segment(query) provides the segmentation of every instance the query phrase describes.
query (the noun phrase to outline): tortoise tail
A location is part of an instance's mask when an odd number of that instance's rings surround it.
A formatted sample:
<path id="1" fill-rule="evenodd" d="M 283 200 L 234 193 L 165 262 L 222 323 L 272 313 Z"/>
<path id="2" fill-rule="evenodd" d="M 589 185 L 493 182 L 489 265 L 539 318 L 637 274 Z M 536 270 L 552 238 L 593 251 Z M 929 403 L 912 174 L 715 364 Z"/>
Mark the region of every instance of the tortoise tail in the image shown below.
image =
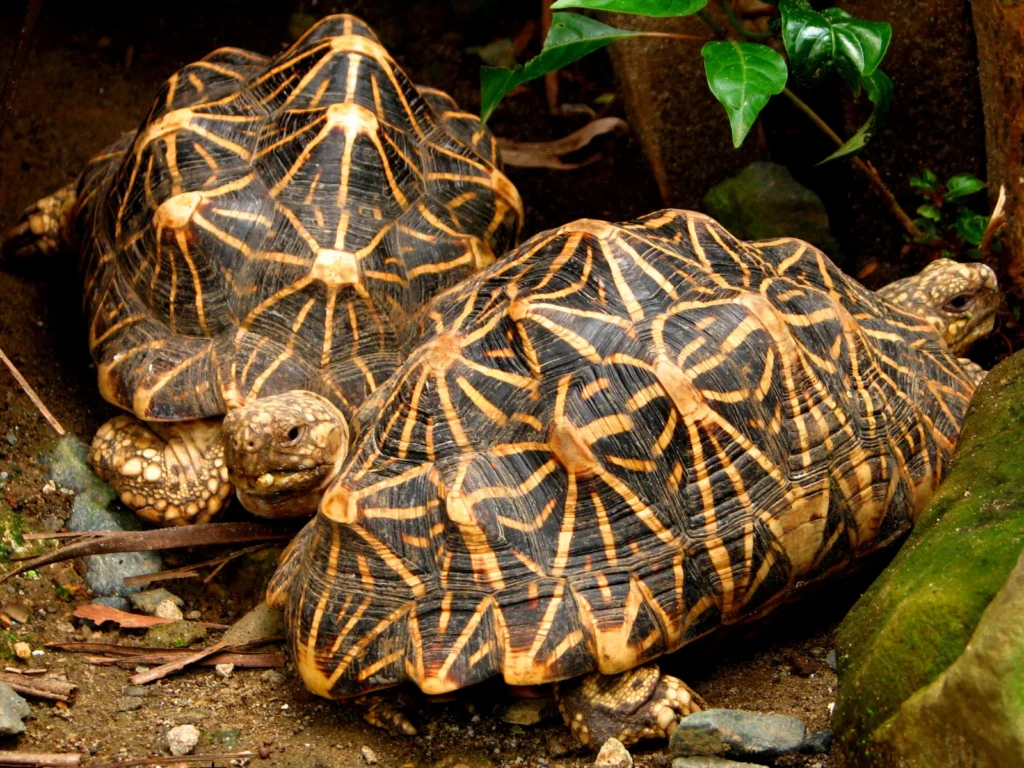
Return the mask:
<path id="1" fill-rule="evenodd" d="M 0 253 L 0 262 L 11 264 L 57 253 L 64 249 L 69 241 L 70 230 L 77 194 L 76 184 L 72 183 L 41 199 L 26 209 L 16 224 L 6 232 Z"/>

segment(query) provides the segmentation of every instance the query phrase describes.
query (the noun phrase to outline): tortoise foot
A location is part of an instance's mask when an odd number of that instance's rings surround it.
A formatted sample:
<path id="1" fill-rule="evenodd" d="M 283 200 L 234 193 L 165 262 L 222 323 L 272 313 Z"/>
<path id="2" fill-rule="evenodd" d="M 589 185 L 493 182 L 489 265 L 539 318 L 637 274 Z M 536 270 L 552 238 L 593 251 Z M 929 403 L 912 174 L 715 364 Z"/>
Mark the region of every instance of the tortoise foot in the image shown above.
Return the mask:
<path id="1" fill-rule="evenodd" d="M 661 674 L 657 665 L 645 665 L 617 675 L 593 674 L 556 685 L 556 695 L 561 714 L 577 739 L 587 748 L 598 749 L 608 738 L 616 738 L 627 746 L 645 739 L 668 738 L 675 729 L 680 719 L 701 709 L 704 701 L 678 678 Z"/>
<path id="2" fill-rule="evenodd" d="M 71 184 L 38 201 L 25 210 L 19 220 L 6 234 L 3 245 L 3 255 L 5 259 L 18 260 L 26 260 L 36 256 L 47 256 L 59 252 L 64 246 L 67 227 L 76 199 L 76 184 Z"/>
<path id="3" fill-rule="evenodd" d="M 390 697 L 382 696 L 363 696 L 355 699 L 355 704 L 363 709 L 363 717 L 366 722 L 375 727 L 403 736 L 417 736 L 417 730 L 401 709 Z"/>
<path id="4" fill-rule="evenodd" d="M 976 386 L 980 386 L 989 372 L 983 368 L 978 364 L 967 358 L 958 358 L 958 361 L 964 370 L 972 379 Z"/>
<path id="5" fill-rule="evenodd" d="M 145 520 L 163 526 L 208 522 L 228 503 L 232 490 L 224 460 L 224 448 L 219 421 L 193 421 L 149 426 L 129 416 L 118 416 L 104 424 L 98 431 L 92 443 L 89 458 L 97 473 L 115 489 L 123 502 Z"/>

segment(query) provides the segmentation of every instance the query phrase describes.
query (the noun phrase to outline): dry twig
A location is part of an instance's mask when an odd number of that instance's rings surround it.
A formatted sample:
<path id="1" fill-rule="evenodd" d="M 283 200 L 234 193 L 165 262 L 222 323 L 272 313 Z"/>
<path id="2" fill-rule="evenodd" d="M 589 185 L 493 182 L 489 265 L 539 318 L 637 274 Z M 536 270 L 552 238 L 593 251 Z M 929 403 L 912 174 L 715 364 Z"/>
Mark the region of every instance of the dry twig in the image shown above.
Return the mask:
<path id="1" fill-rule="evenodd" d="M 255 523 L 208 523 L 187 526 L 141 531 L 89 531 L 71 535 L 63 534 L 47 534 L 25 535 L 25 540 L 72 539 L 71 543 L 56 550 L 25 561 L 17 568 L 0 578 L 0 583 L 24 572 L 69 559 L 100 554 L 162 550 L 200 546 L 250 542 L 285 541 L 294 536 L 295 530 Z"/>
<path id="2" fill-rule="evenodd" d="M 517 142 L 502 138 L 498 138 L 498 147 L 505 165 L 523 167 L 544 167 L 562 170 L 572 170 L 586 165 L 600 158 L 596 155 L 580 163 L 566 163 L 560 158 L 587 146 L 595 137 L 612 132 L 620 133 L 628 130 L 628 123 L 620 118 L 607 117 L 592 121 L 582 128 L 560 139 L 544 142 Z"/>
<path id="3" fill-rule="evenodd" d="M 0 751 L 0 766 L 18 766 L 32 768 L 63 768 L 67 766 L 80 766 L 82 755 L 77 753 L 30 753 L 18 751 Z"/>
<path id="4" fill-rule="evenodd" d="M 43 680 L 23 675 L 7 673 L 0 673 L 0 682 L 8 684 L 14 690 L 20 694 L 39 699 L 69 703 L 71 696 L 78 687 L 73 684 L 61 681 Z"/>
<path id="5" fill-rule="evenodd" d="M 65 430 L 45 405 L 25 378 L 15 366 L 13 362 L 5 355 L 2 349 L 0 349 L 0 359 L 5 365 L 33 403 L 55 431 L 62 437 L 66 434 Z"/>
<path id="6" fill-rule="evenodd" d="M 982 255 L 982 259 L 987 262 L 991 250 L 992 242 L 996 234 L 999 230 L 1006 222 L 1005 208 L 1006 200 L 1006 192 L 1005 185 L 1001 185 L 999 191 L 997 201 L 985 230 L 980 246 L 980 250 Z"/>
<path id="7" fill-rule="evenodd" d="M 88 768 L 134 768 L 140 766 L 154 766 L 172 763 L 207 763 L 212 766 L 216 766 L 217 762 L 238 759 L 251 759 L 261 756 L 257 753 L 251 752 L 241 752 L 237 753 L 211 754 L 203 754 L 169 757 L 168 756 L 135 759 L 126 761 L 120 761 L 95 765 Z M 66 765 L 79 765 L 76 763 L 69 763 Z"/>
<path id="8" fill-rule="evenodd" d="M 209 583 L 223 567 L 233 559 L 271 547 L 276 545 L 272 543 L 262 543 L 253 546 L 244 548 L 216 558 L 174 569 L 170 569 L 150 574 L 146 574 L 125 578 L 123 583 L 127 586 L 146 586 L 154 582 L 196 577 L 200 576 L 199 569 L 213 565 L 214 570 L 203 579 L 203 583 Z"/>

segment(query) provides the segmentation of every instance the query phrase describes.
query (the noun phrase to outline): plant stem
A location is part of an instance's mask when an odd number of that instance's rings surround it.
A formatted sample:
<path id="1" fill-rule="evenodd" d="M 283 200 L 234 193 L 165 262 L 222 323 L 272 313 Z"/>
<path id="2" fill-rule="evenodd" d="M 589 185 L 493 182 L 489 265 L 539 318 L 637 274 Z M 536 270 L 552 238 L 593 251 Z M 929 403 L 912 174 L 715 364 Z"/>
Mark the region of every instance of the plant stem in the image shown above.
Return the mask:
<path id="1" fill-rule="evenodd" d="M 758 40 L 768 39 L 774 37 L 773 32 L 756 32 L 746 29 L 733 10 L 732 3 L 727 0 L 723 0 L 722 6 L 731 26 L 738 32 L 746 38 Z"/>
<path id="2" fill-rule="evenodd" d="M 855 156 L 851 158 L 854 167 L 865 174 L 886 205 L 910 236 L 915 239 L 927 238 L 927 236 L 901 207 L 893 194 L 872 164 Z M 844 141 L 815 111 L 788 88 L 784 88 L 782 92 L 796 108 L 805 114 L 815 125 L 839 147 L 843 146 Z"/>
<path id="3" fill-rule="evenodd" d="M 638 36 L 661 38 L 685 40 L 704 42 L 708 42 L 710 39 L 697 35 L 678 33 L 658 32 L 633 30 Z"/>
<path id="4" fill-rule="evenodd" d="M 702 10 L 695 14 L 706 26 L 710 28 L 717 37 L 722 37 L 724 34 L 724 29 L 708 15 L 706 11 Z"/>

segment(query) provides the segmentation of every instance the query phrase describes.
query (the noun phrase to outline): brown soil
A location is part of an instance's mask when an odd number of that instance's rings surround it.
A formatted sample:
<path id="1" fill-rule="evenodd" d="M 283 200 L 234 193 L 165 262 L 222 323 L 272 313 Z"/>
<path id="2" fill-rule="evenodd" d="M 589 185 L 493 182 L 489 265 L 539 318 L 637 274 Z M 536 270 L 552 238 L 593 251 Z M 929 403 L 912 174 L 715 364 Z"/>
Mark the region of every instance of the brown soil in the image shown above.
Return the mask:
<path id="1" fill-rule="evenodd" d="M 227 681 L 206 668 L 155 683 L 139 708 L 125 712 L 128 671 L 85 664 L 80 656 L 47 652 L 30 662 L 80 686 L 70 708 L 35 702 L 25 737 L 0 742 L 0 749 L 85 752 L 95 761 L 166 754 L 163 735 L 170 726 L 191 721 L 209 734 L 240 728 L 237 744 L 200 746 L 204 753 L 270 749 L 269 767 L 362 765 L 361 748 L 370 747 L 382 765 L 456 765 L 460 754 L 469 766 L 590 765 L 583 752 L 560 755 L 552 743 L 572 740 L 556 720 L 529 729 L 504 723 L 494 712 L 507 697 L 500 685 L 467 692 L 446 703 L 429 702 L 412 690 L 401 694 L 421 735 L 402 739 L 365 725 L 353 704 L 321 701 L 308 695 L 288 668 L 285 683 L 266 680 L 260 671 L 239 670 Z M 26 205 L 73 179 L 88 158 L 138 123 L 159 83 L 176 68 L 226 43 L 272 53 L 286 44 L 290 4 L 255 0 L 214 3 L 192 0 L 160 5 L 140 16 L 136 4 L 52 0 L 47 4 L 11 118 L 0 144 L 0 229 L 9 225 Z M 826 729 L 836 678 L 824 662 L 839 616 L 856 596 L 856 586 L 818 606 L 805 604 L 787 609 L 783 619 L 754 633 L 715 638 L 665 661 L 665 669 L 682 675 L 714 705 L 790 714 L 804 718 L 813 729 Z M 0 274 L 0 343 L 67 429 L 86 441 L 115 410 L 99 398 L 86 349 L 75 270 L 72 262 L 56 258 L 23 275 Z M 478 61 L 463 49 L 519 29 L 522 20 L 492 15 L 500 4 L 465 0 L 448 4 L 353 1 L 345 8 L 366 18 L 416 81 L 445 88 L 467 107 L 477 107 Z M 583 216 L 622 220 L 659 208 L 659 194 L 635 139 L 613 138 L 602 161 L 571 173 L 512 169 L 510 174 L 528 204 L 527 234 Z M 57 525 L 71 510 L 68 496 L 42 493 L 47 477 L 40 458 L 54 434 L 10 376 L 0 369 L 0 471 L 9 475 L 0 495 L 23 519 L 27 530 Z M 71 567 L 55 566 L 0 586 L 5 611 L 22 604 L 31 616 L 0 641 L 0 653 L 16 638 L 40 648 L 44 642 L 90 639 L 123 642 L 129 632 L 94 632 L 75 623 L 70 611 L 89 598 Z M 229 567 L 207 586 L 191 580 L 166 585 L 186 599 L 185 610 L 201 610 L 204 620 L 229 622 L 257 600 L 249 575 Z M 523 140 L 551 139 L 577 126 L 545 116 L 540 85 L 513 97 L 491 122 L 496 133 Z M 563 100 L 589 100 L 612 87 L 607 61 L 598 59 L 563 84 Z M 0 8 L 0 61 L 8 61 L 21 21 L 14 3 Z M 638 766 L 668 765 L 658 744 L 636 750 Z M 837 756 L 797 758 L 790 764 L 831 768 L 840 764 Z"/>

